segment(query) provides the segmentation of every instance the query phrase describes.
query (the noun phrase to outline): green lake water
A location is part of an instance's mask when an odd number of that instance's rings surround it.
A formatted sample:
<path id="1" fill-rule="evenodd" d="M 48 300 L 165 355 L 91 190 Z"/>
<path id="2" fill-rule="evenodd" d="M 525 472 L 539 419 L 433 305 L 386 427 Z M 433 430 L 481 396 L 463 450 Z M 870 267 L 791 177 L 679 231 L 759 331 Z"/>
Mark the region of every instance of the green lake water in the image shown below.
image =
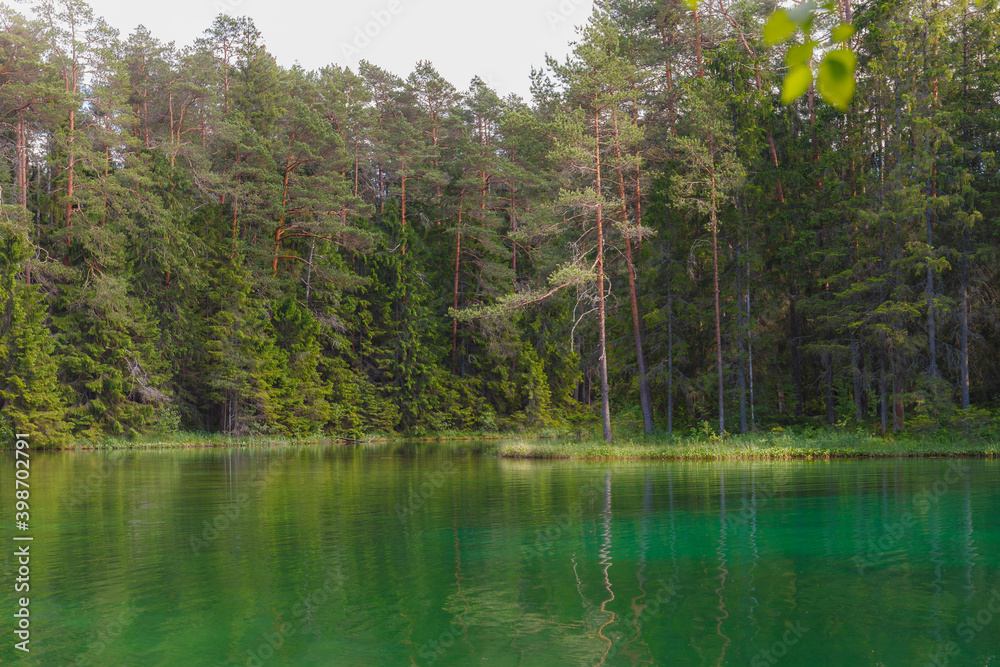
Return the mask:
<path id="1" fill-rule="evenodd" d="M 22 665 L 191 665 L 883 665 L 1000 665 L 1000 462 L 938 459 L 766 462 L 591 462 L 503 460 L 482 454 L 476 445 L 399 443 L 385 446 L 161 451 L 31 453 L 31 653 L 15 651 L 14 469 L 12 455 L 0 455 L 3 532 L 0 663 Z"/>

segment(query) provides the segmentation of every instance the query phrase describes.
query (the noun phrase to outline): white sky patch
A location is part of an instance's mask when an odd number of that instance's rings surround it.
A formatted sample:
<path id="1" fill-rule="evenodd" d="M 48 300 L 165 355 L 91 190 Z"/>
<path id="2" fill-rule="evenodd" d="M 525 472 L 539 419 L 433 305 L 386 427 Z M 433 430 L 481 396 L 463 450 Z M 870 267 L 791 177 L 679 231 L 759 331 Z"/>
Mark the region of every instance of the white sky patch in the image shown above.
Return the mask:
<path id="1" fill-rule="evenodd" d="M 405 79 L 419 60 L 429 60 L 458 90 L 465 90 L 477 74 L 502 96 L 513 92 L 530 102 L 530 68 L 543 66 L 546 52 L 563 61 L 577 35 L 574 27 L 585 24 L 592 12 L 593 0 L 509 0 L 487 2 L 471 0 L 360 0 L 325 3 L 289 0 L 175 0 L 169 3 L 114 0 L 89 0 L 96 15 L 102 16 L 125 37 L 139 24 L 145 25 L 156 38 L 182 46 L 190 44 L 208 28 L 218 13 L 251 17 L 263 36 L 267 48 L 285 68 L 297 63 L 309 70 L 335 63 L 357 69 L 358 60 L 365 59 Z"/>

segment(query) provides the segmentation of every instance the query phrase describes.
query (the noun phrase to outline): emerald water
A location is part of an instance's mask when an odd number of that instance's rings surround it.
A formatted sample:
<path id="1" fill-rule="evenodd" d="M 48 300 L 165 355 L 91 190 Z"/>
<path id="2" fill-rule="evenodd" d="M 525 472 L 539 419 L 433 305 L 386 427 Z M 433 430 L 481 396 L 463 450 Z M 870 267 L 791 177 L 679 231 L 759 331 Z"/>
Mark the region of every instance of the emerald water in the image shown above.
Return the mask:
<path id="1" fill-rule="evenodd" d="M 503 460 L 481 454 L 479 447 L 453 444 L 395 444 L 386 446 L 162 451 L 31 453 L 31 654 L 14 651 L 13 458 L 0 457 L 4 520 L 1 662 L 25 665 L 754 665 L 1000 665 L 1000 464 L 994 461 L 941 459 L 768 462 L 558 462 Z"/>

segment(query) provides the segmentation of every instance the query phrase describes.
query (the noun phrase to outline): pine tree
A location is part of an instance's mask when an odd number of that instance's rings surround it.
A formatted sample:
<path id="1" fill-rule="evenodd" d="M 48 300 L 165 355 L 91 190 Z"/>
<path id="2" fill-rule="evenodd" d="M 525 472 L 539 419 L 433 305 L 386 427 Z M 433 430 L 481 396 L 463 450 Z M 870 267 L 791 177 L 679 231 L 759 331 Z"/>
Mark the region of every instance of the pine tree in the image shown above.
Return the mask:
<path id="1" fill-rule="evenodd" d="M 0 297 L 4 314 L 0 320 L 0 411 L 8 431 L 29 433 L 39 445 L 56 444 L 67 434 L 63 406 L 56 375 L 56 364 L 52 356 L 54 349 L 51 333 L 46 325 L 47 313 L 46 304 L 37 286 L 22 283 L 25 261 L 32 253 L 24 226 L 23 211 L 7 205 L 0 207 L 3 221 L 0 225 Z"/>
<path id="2" fill-rule="evenodd" d="M 708 217 L 707 227 L 712 236 L 712 260 L 714 280 L 713 290 L 715 317 L 719 434 L 725 434 L 723 358 L 718 250 L 719 214 L 721 207 L 728 203 L 746 175 L 733 150 L 732 135 L 723 121 L 725 111 L 720 104 L 722 97 L 713 82 L 705 79 L 691 81 L 685 97 L 687 104 L 684 129 L 675 140 L 674 147 L 680 164 L 673 180 L 673 197 L 674 205 L 698 217 Z"/>
<path id="3" fill-rule="evenodd" d="M 243 258 L 238 255 L 232 258 L 222 257 L 210 262 L 211 280 L 208 291 L 209 311 L 206 318 L 208 329 L 205 344 L 207 355 L 204 373 L 214 416 L 214 427 L 224 434 L 241 435 L 270 430 L 278 419 L 281 408 L 280 396 L 282 379 L 287 377 L 288 352 L 280 349 L 275 343 L 272 324 L 265 302 L 254 294 L 251 278 L 242 266 Z M 299 425 L 294 419 L 294 406 L 290 406 L 292 414 L 286 417 L 286 426 L 293 428 Z"/>

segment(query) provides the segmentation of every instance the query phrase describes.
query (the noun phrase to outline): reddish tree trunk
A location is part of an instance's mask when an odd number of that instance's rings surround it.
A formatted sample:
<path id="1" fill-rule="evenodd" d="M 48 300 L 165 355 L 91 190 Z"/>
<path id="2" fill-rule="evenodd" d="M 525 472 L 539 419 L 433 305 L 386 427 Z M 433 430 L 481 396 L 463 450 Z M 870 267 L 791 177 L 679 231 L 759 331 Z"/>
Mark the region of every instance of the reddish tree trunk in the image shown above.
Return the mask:
<path id="1" fill-rule="evenodd" d="M 609 389 L 607 369 L 607 360 L 604 267 L 603 218 L 602 205 L 599 198 L 596 208 L 597 256 L 598 304 L 599 346 L 599 358 L 602 410 L 603 435 L 606 442 L 612 442 L 609 400 Z M 595 111 L 594 121 L 595 141 L 596 191 L 599 197 L 602 191 L 601 180 L 600 127 L 600 111 Z"/>

